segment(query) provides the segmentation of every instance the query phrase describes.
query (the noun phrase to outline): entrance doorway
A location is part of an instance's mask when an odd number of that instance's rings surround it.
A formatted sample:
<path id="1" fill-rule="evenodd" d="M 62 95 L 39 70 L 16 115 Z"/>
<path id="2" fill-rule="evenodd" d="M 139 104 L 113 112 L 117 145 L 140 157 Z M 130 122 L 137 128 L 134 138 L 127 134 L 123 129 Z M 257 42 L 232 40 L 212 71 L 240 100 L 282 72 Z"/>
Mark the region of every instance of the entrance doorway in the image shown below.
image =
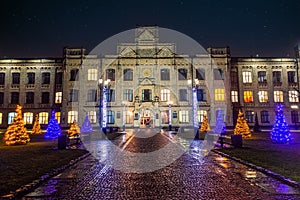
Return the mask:
<path id="1" fill-rule="evenodd" d="M 152 111 L 148 108 L 146 108 L 142 110 L 140 116 L 140 127 L 142 128 L 146 128 L 153 127 L 153 115 Z"/>

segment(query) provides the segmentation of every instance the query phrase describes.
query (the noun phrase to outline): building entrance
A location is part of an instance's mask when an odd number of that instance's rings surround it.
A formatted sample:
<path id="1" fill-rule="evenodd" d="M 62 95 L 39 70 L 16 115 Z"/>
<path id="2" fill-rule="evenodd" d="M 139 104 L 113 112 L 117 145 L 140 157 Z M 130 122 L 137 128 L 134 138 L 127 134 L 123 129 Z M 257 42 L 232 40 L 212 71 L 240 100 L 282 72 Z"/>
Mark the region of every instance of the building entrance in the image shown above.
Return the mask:
<path id="1" fill-rule="evenodd" d="M 143 128 L 149 127 L 153 127 L 153 115 L 152 111 L 148 108 L 146 108 L 142 110 L 140 114 L 140 127 Z"/>

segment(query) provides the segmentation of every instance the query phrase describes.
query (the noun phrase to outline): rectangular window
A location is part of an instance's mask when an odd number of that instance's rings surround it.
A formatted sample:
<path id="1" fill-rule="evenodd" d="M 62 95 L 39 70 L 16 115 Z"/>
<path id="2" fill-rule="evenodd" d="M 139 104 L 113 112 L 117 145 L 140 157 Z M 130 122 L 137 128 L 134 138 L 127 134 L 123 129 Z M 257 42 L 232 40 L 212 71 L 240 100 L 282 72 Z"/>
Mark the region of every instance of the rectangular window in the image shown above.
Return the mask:
<path id="1" fill-rule="evenodd" d="M 206 102 L 206 90 L 204 89 L 197 89 L 197 101 L 200 102 Z"/>
<path id="2" fill-rule="evenodd" d="M 56 82 L 56 84 L 62 84 L 63 77 L 63 73 L 61 72 L 57 73 L 56 74 L 56 78 L 55 76 Z"/>
<path id="3" fill-rule="evenodd" d="M 12 123 L 14 118 L 17 114 L 16 112 L 12 112 L 8 113 L 8 124 L 11 124 Z"/>
<path id="4" fill-rule="evenodd" d="M 289 102 L 299 102 L 299 95 L 297 91 L 289 91 Z"/>
<path id="5" fill-rule="evenodd" d="M 133 81 L 133 70 L 131 69 L 124 69 L 123 80 L 126 81 Z"/>
<path id="6" fill-rule="evenodd" d="M 12 84 L 20 84 L 20 73 L 12 73 Z"/>
<path id="7" fill-rule="evenodd" d="M 11 95 L 11 104 L 19 104 L 19 92 L 12 92 Z"/>
<path id="8" fill-rule="evenodd" d="M 79 91 L 75 89 L 71 89 L 69 95 L 69 102 L 78 102 L 78 99 Z"/>
<path id="9" fill-rule="evenodd" d="M 205 80 L 205 69 L 201 68 L 197 68 L 199 69 L 196 69 L 196 79 L 201 80 Z"/>
<path id="10" fill-rule="evenodd" d="M 274 91 L 274 102 L 283 102 L 283 91 Z"/>
<path id="11" fill-rule="evenodd" d="M 26 78 L 26 84 L 35 84 L 35 73 L 29 72 L 31 73 L 27 73 Z"/>
<path id="12" fill-rule="evenodd" d="M 126 122 L 124 123 L 128 124 L 132 124 L 133 122 L 133 113 L 131 111 L 127 111 L 126 114 L 125 118 L 126 116 Z"/>
<path id="13" fill-rule="evenodd" d="M 133 102 L 133 90 L 131 89 L 124 89 L 123 94 L 123 100 L 130 102 Z"/>
<path id="14" fill-rule="evenodd" d="M 220 88 L 216 88 L 215 91 L 215 101 L 224 101 L 225 100 L 225 96 L 224 89 Z"/>
<path id="15" fill-rule="evenodd" d="M 179 101 L 188 101 L 188 98 L 187 89 L 179 89 Z"/>
<path id="16" fill-rule="evenodd" d="M 253 111 L 246 111 L 246 119 L 248 123 L 253 123 L 254 122 L 254 118 L 255 116 Z"/>
<path id="17" fill-rule="evenodd" d="M 28 104 L 33 104 L 34 102 L 34 93 L 32 92 L 26 92 L 26 99 L 25 103 Z"/>
<path id="18" fill-rule="evenodd" d="M 4 92 L 0 92 L 0 104 L 4 104 Z"/>
<path id="19" fill-rule="evenodd" d="M 97 90 L 95 89 L 89 89 L 88 92 L 87 97 L 87 101 L 90 102 L 96 102 L 97 100 Z"/>
<path id="20" fill-rule="evenodd" d="M 50 84 L 50 73 L 49 72 L 46 72 L 42 73 L 42 84 Z"/>
<path id="21" fill-rule="evenodd" d="M 203 117 L 206 116 L 207 116 L 207 111 L 203 110 L 198 110 L 197 113 L 198 118 L 198 122 L 202 123 L 203 121 Z"/>
<path id="22" fill-rule="evenodd" d="M 42 124 L 48 124 L 48 113 L 46 112 L 40 112 L 39 115 L 39 123 Z"/>
<path id="23" fill-rule="evenodd" d="M 98 76 L 98 70 L 96 69 L 88 69 L 88 80 L 97 81 L 98 77 L 97 74 Z"/>
<path id="24" fill-rule="evenodd" d="M 58 122 L 58 124 L 60 124 L 61 118 L 61 112 L 56 112 L 55 115 L 55 117 Z"/>
<path id="25" fill-rule="evenodd" d="M 89 116 L 90 123 L 95 124 L 96 122 L 96 111 L 89 111 L 88 114 L 88 118 Z"/>
<path id="26" fill-rule="evenodd" d="M 222 69 L 215 69 L 213 70 L 214 74 L 214 80 L 224 80 L 224 73 Z"/>
<path id="27" fill-rule="evenodd" d="M 178 80 L 187 80 L 187 69 L 178 69 Z"/>
<path id="28" fill-rule="evenodd" d="M 182 110 L 184 111 L 179 111 L 179 122 L 182 123 L 188 123 L 189 122 L 189 118 L 188 111 L 186 110 Z"/>
<path id="29" fill-rule="evenodd" d="M 56 92 L 55 95 L 55 103 L 58 104 L 62 103 L 62 92 Z"/>
<path id="30" fill-rule="evenodd" d="M 0 85 L 4 85 L 5 83 L 5 73 L 0 73 Z"/>
<path id="31" fill-rule="evenodd" d="M 263 83 L 267 82 L 266 71 L 258 71 L 258 83 Z"/>
<path id="32" fill-rule="evenodd" d="M 253 92 L 251 91 L 244 91 L 244 101 L 245 103 L 249 103 L 253 102 Z"/>
<path id="33" fill-rule="evenodd" d="M 48 92 L 42 92 L 42 96 L 41 103 L 44 104 L 49 104 L 50 97 L 50 93 Z"/>
<path id="34" fill-rule="evenodd" d="M 74 121 L 78 122 L 78 112 L 76 111 L 68 111 L 68 124 L 70 124 L 74 122 Z"/>
<path id="35" fill-rule="evenodd" d="M 106 75 L 107 79 L 109 79 L 111 81 L 115 81 L 115 69 L 107 69 L 106 71 Z"/>
<path id="36" fill-rule="evenodd" d="M 147 102 L 152 101 L 152 91 L 149 89 L 145 89 L 143 90 L 142 91 L 142 101 Z"/>
<path id="37" fill-rule="evenodd" d="M 3 113 L 0 113 L 0 124 L 4 123 L 3 122 Z"/>
<path id="38" fill-rule="evenodd" d="M 170 90 L 168 89 L 162 89 L 161 92 L 161 101 L 169 101 L 170 99 Z"/>
<path id="39" fill-rule="evenodd" d="M 70 72 L 70 81 L 78 81 L 79 76 L 78 75 L 79 69 L 72 69 Z"/>
<path id="40" fill-rule="evenodd" d="M 32 124 L 33 122 L 33 113 L 31 112 L 26 112 L 25 111 L 24 116 L 23 120 L 24 118 L 24 123 L 27 124 Z"/>
<path id="41" fill-rule="evenodd" d="M 107 102 L 114 102 L 115 100 L 115 91 L 112 89 L 108 90 L 106 92 L 107 97 L 106 95 L 106 98 Z"/>
<path id="42" fill-rule="evenodd" d="M 281 79 L 281 71 L 274 71 L 272 72 L 273 76 L 273 84 L 280 84 L 282 82 Z"/>
<path id="43" fill-rule="evenodd" d="M 170 70 L 168 69 L 161 69 L 161 79 L 162 81 L 166 80 L 170 80 Z"/>
<path id="44" fill-rule="evenodd" d="M 107 124 L 114 124 L 114 112 L 110 110 L 108 110 L 107 113 Z"/>
<path id="45" fill-rule="evenodd" d="M 231 91 L 231 101 L 234 102 L 238 102 L 238 91 Z"/>
<path id="46" fill-rule="evenodd" d="M 270 122 L 269 117 L 269 112 L 267 111 L 261 111 L 261 123 L 269 123 Z"/>
<path id="47" fill-rule="evenodd" d="M 291 117 L 292 123 L 298 123 L 299 121 L 299 115 L 298 111 L 293 110 L 292 112 L 291 110 Z"/>
<path id="48" fill-rule="evenodd" d="M 297 81 L 296 76 L 296 72 L 294 71 L 288 71 L 288 83 L 296 83 Z"/>
<path id="49" fill-rule="evenodd" d="M 260 91 L 258 92 L 259 102 L 268 102 L 268 92 L 266 91 Z"/>
<path id="50" fill-rule="evenodd" d="M 238 84 L 238 73 L 235 71 L 231 71 L 230 74 L 231 85 L 233 86 L 237 86 Z"/>
<path id="51" fill-rule="evenodd" d="M 169 122 L 169 110 L 164 110 L 166 111 L 161 111 L 161 124 L 168 124 Z"/>
<path id="52" fill-rule="evenodd" d="M 242 71 L 243 83 L 252 83 L 252 72 L 248 71 L 244 71 L 243 73 Z"/>

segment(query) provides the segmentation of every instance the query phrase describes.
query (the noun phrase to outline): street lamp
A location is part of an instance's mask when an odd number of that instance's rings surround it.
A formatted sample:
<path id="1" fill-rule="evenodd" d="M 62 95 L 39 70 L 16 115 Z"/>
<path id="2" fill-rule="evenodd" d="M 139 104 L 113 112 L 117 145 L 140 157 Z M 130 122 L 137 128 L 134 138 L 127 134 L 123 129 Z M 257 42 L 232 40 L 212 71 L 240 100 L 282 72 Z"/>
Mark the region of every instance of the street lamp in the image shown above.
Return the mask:
<path id="1" fill-rule="evenodd" d="M 172 129 L 172 109 L 171 108 L 173 104 L 173 101 L 168 101 L 167 103 L 169 106 L 169 131 L 173 130 Z"/>
<path id="2" fill-rule="evenodd" d="M 106 94 L 110 87 L 110 79 L 105 80 L 101 79 L 98 80 L 98 85 L 100 92 L 100 96 L 99 113 L 100 113 L 99 118 L 99 124 L 104 134 L 106 134 L 107 122 L 107 98 Z"/>
<path id="3" fill-rule="evenodd" d="M 188 80 L 188 85 L 191 85 L 192 89 L 192 100 L 193 110 L 192 108 L 193 114 L 193 125 L 195 132 L 195 138 L 198 139 L 199 137 L 199 124 L 197 114 L 198 109 L 197 92 L 199 85 L 199 80 L 197 79 L 193 79 L 195 80 Z"/>

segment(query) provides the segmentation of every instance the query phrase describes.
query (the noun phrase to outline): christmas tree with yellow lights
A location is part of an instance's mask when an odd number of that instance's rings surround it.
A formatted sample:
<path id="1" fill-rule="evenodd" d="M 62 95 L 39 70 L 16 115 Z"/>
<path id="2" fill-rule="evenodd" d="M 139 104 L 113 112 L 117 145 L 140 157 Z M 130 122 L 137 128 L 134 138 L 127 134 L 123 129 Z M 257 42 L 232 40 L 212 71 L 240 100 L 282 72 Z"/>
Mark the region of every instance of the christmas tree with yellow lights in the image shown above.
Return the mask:
<path id="1" fill-rule="evenodd" d="M 200 132 L 206 132 L 210 130 L 210 128 L 207 117 L 208 116 L 204 115 L 202 123 L 200 128 Z"/>
<path id="2" fill-rule="evenodd" d="M 78 136 L 78 135 L 80 131 L 80 130 L 75 120 L 74 120 L 73 124 L 72 122 L 70 128 L 67 132 L 69 137 L 73 137 Z"/>
<path id="3" fill-rule="evenodd" d="M 17 105 L 16 111 L 16 115 L 13 120 L 12 122 L 7 129 L 4 136 L 4 140 L 6 145 L 16 145 L 27 144 L 30 140 L 29 136 L 25 127 L 25 124 L 22 115 L 22 107 L 19 105 Z"/>
<path id="4" fill-rule="evenodd" d="M 239 110 L 238 118 L 237 119 L 237 123 L 234 130 L 234 134 L 237 135 L 242 135 L 243 138 L 247 138 L 251 137 L 251 133 L 249 127 L 245 118 L 244 119 L 244 114 Z"/>
<path id="5" fill-rule="evenodd" d="M 37 113 L 36 115 L 35 120 L 32 130 L 31 134 L 41 134 L 42 132 L 41 127 L 39 121 L 39 117 Z"/>

